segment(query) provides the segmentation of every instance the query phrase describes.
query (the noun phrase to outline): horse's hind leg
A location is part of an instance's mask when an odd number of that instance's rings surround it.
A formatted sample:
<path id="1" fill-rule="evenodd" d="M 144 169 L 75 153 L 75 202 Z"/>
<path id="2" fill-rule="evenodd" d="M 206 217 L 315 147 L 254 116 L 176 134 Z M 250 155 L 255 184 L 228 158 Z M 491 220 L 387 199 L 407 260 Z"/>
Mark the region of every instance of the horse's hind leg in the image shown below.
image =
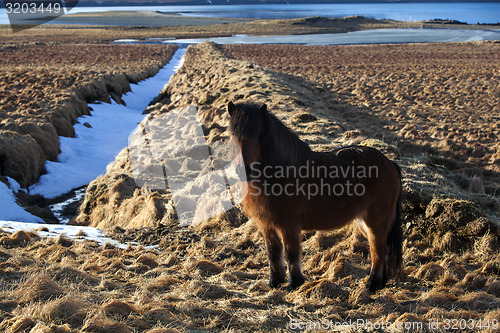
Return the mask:
<path id="1" fill-rule="evenodd" d="M 387 280 L 387 276 L 385 266 L 385 262 L 387 247 L 386 240 L 384 237 L 383 241 L 380 236 L 378 237 L 369 232 L 370 253 L 372 261 L 372 265 L 369 279 L 367 285 L 370 292 L 374 292 L 384 287 Z"/>
<path id="2" fill-rule="evenodd" d="M 271 228 L 266 228 L 263 232 L 265 240 L 268 258 L 270 266 L 270 280 L 269 284 L 271 288 L 277 288 L 281 284 L 285 282 L 285 270 L 283 260 L 283 248 L 282 241 L 275 229 Z"/>
<path id="3" fill-rule="evenodd" d="M 287 288 L 289 290 L 293 290 L 297 288 L 304 283 L 304 277 L 302 273 L 301 266 L 301 233 L 299 229 L 292 228 L 288 229 L 282 229 L 281 231 L 287 259 L 289 274 L 289 284 Z"/>
<path id="4" fill-rule="evenodd" d="M 370 292 L 374 292 L 384 287 L 387 280 L 386 265 L 387 243 L 387 231 L 382 228 L 381 223 L 369 217 L 365 220 L 366 226 L 366 232 L 369 243 L 371 259 L 372 263 L 370 275 L 367 285 Z M 375 215 L 377 220 L 380 216 Z"/>

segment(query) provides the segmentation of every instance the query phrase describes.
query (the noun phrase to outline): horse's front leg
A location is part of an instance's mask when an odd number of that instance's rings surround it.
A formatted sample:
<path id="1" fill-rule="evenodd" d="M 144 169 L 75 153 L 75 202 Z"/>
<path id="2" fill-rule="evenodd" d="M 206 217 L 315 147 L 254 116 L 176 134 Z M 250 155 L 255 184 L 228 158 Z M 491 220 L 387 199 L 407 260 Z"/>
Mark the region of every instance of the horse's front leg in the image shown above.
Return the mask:
<path id="1" fill-rule="evenodd" d="M 270 264 L 270 280 L 269 284 L 271 288 L 275 288 L 279 287 L 283 282 L 284 284 L 286 278 L 285 273 L 285 269 L 283 259 L 283 245 L 281 239 L 278 234 L 274 228 L 265 228 L 263 232 L 265 240 L 269 264 Z"/>
<path id="2" fill-rule="evenodd" d="M 287 288 L 290 291 L 296 289 L 302 285 L 305 280 L 301 268 L 301 234 L 300 229 L 297 228 L 281 229 L 283 241 L 285 249 L 288 266 L 289 274 L 289 284 Z"/>

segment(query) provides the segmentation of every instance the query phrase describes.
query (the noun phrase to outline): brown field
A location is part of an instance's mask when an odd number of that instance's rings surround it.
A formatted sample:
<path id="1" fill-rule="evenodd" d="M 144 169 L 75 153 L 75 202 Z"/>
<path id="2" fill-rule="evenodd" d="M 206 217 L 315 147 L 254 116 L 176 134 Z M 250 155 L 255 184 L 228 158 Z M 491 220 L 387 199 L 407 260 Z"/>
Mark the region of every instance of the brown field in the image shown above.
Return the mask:
<path id="1" fill-rule="evenodd" d="M 109 167 L 106 174 L 91 182 L 74 224 L 98 226 L 116 239 L 158 246 L 158 251 L 136 246 L 123 249 L 64 238 L 40 239 L 36 233 L 0 231 L 0 332 L 169 332 L 212 331 L 247 332 L 292 331 L 291 319 L 314 323 L 324 320 L 335 322 L 366 320 L 372 323 L 388 322 L 403 325 L 415 322 L 424 326 L 398 330 L 409 332 L 447 332 L 445 324 L 463 320 L 477 327 L 460 331 L 492 331 L 491 320 L 500 320 L 499 199 L 498 112 L 499 44 L 487 43 L 321 47 L 283 46 L 221 46 L 205 43 L 188 48 L 184 64 L 150 110 L 160 113 L 191 104 L 197 105 L 208 130 L 207 141 L 228 140 L 226 102 L 248 100 L 267 103 L 270 110 L 316 150 L 324 150 L 345 144 L 358 143 L 379 148 L 402 166 L 404 178 L 404 273 L 379 292 L 370 295 L 365 288 L 370 266 L 367 242 L 350 226 L 338 231 L 303 233 L 303 267 L 307 282 L 297 291 L 272 290 L 267 286 L 268 270 L 263 240 L 252 221 L 248 221 L 238 207 L 224 215 L 187 228 L 179 227 L 168 192 L 139 189 L 133 180 L 126 148 Z M 172 49 L 153 49 L 159 54 L 171 54 Z M 375 331 L 367 327 L 359 327 L 351 332 Z M 440 329 L 430 330 L 429 323 L 440 323 Z"/>
<path id="2" fill-rule="evenodd" d="M 500 125 L 500 89 L 497 83 L 500 79 L 500 43 L 460 43 L 455 44 L 385 45 L 353 46 L 321 46 L 231 45 L 225 47 L 231 57 L 252 61 L 270 69 L 302 77 L 311 84 L 327 89 L 332 103 L 344 103 L 357 106 L 362 110 L 357 119 L 348 119 L 362 134 L 390 141 L 409 142 L 447 152 L 450 157 L 459 161 L 488 168 L 498 173 Z M 364 115 L 369 115 L 376 123 L 367 124 Z"/>
<path id="3" fill-rule="evenodd" d="M 320 90 L 323 98 L 330 101 L 331 116 L 341 118 L 346 125 L 359 131 L 361 135 L 381 140 L 398 148 L 401 155 L 425 154 L 432 164 L 442 167 L 448 176 L 455 177 L 456 183 L 462 190 L 481 194 L 475 201 L 485 209 L 498 213 L 498 195 L 500 180 L 500 89 L 500 43 L 481 43 L 345 46 L 327 46 L 321 47 L 261 45 L 229 45 L 224 48 L 232 58 L 249 60 L 271 69 L 302 77 L 307 84 Z M 478 188 L 471 189 L 472 179 L 480 183 Z"/>

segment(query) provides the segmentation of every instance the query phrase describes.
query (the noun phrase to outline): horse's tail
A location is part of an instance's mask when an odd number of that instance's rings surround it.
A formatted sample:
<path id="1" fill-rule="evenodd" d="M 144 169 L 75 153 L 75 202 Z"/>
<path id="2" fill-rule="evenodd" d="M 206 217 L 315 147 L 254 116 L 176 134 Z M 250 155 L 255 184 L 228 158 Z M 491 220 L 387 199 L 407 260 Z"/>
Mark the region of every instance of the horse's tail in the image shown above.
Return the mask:
<path id="1" fill-rule="evenodd" d="M 402 229 L 401 206 L 401 198 L 402 188 L 400 185 L 400 190 L 397 202 L 396 211 L 396 215 L 387 239 L 388 252 L 387 253 L 387 267 L 390 275 L 393 276 L 397 275 L 400 271 L 402 267 L 402 253 L 403 233 Z M 395 163 L 393 163 L 397 170 L 399 175 L 399 180 L 401 184 L 402 175 L 400 167 Z"/>

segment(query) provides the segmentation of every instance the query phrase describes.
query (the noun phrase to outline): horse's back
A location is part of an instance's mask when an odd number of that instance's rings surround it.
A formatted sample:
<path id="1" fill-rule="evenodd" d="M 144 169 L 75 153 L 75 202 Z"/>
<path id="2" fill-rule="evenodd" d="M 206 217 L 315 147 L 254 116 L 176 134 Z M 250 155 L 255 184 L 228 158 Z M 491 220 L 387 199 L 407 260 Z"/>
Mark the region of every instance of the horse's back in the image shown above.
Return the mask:
<path id="1" fill-rule="evenodd" d="M 323 154 L 330 155 L 334 160 L 331 162 L 342 166 L 352 166 L 366 168 L 376 168 L 378 172 L 375 176 L 369 178 L 379 178 L 381 177 L 386 180 L 392 179 L 399 181 L 400 175 L 399 166 L 385 156 L 382 152 L 375 148 L 367 146 L 351 145 L 353 146 L 346 146 L 340 147 Z"/>
<path id="2" fill-rule="evenodd" d="M 339 163 L 343 165 L 351 165 L 357 167 L 359 171 L 356 175 L 361 179 L 357 179 L 366 185 L 368 190 L 377 194 L 386 193 L 392 196 L 398 196 L 400 191 L 400 181 L 401 173 L 398 165 L 385 156 L 382 152 L 375 148 L 366 146 L 359 146 L 349 146 L 341 147 L 329 152 L 337 157 Z"/>
<path id="3" fill-rule="evenodd" d="M 331 172 L 323 180 L 322 187 L 326 182 L 330 187 L 329 195 L 323 195 L 308 201 L 309 214 L 304 215 L 315 218 L 307 218 L 302 221 L 303 229 L 329 229 L 341 226 L 357 218 L 363 219 L 371 210 L 384 215 L 392 215 L 400 192 L 400 176 L 397 166 L 381 152 L 375 148 L 363 146 L 346 146 L 337 148 L 328 152 L 315 153 L 313 157 L 317 165 L 324 166 Z"/>

